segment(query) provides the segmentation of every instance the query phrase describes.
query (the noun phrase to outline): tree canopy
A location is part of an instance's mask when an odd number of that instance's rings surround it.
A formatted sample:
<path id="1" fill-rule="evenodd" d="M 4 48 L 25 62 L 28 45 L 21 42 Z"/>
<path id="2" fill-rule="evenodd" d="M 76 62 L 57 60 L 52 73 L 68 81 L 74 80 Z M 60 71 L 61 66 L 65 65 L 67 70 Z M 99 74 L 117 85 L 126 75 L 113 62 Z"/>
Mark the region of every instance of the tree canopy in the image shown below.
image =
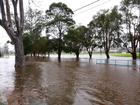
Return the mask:
<path id="1" fill-rule="evenodd" d="M 57 39 L 58 37 L 58 45 L 57 43 L 58 47 L 57 46 L 58 50 L 57 49 L 58 56 L 58 61 L 61 61 L 62 44 L 63 35 L 68 31 L 68 27 L 74 24 L 75 23 L 73 19 L 72 20 L 73 11 L 65 4 L 60 2 L 58 3 L 54 3 L 50 5 L 48 10 L 46 10 L 46 27 L 47 31 L 45 32 L 53 34 Z"/>

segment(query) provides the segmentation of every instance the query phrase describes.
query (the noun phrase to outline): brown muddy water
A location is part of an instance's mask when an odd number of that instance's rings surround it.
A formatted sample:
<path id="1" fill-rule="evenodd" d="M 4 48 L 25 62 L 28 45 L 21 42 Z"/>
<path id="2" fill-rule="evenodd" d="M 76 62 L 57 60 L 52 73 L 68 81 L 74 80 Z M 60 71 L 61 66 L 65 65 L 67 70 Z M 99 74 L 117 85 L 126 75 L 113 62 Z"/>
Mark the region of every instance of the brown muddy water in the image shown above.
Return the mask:
<path id="1" fill-rule="evenodd" d="M 0 58 L 0 105 L 140 105 L 140 75 L 139 68 L 126 67 L 122 66 L 102 65 L 98 64 L 98 65 L 94 63 L 94 60 L 89 62 L 87 59 L 82 59 L 79 61 L 75 61 L 75 59 L 66 59 L 59 63 L 55 59 L 50 61 L 42 62 L 31 62 L 28 64 L 26 69 L 21 72 L 15 71 L 14 66 L 14 58 Z"/>

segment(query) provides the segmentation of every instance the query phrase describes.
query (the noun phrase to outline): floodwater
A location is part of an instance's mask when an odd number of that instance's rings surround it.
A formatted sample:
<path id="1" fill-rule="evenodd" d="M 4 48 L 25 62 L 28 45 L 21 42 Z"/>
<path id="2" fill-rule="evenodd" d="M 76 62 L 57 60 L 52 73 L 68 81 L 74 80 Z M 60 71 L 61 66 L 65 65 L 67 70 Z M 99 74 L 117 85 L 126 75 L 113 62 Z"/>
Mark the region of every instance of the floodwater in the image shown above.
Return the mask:
<path id="1" fill-rule="evenodd" d="M 58 63 L 56 59 L 54 58 L 48 61 L 34 62 L 29 62 L 25 70 L 19 71 L 14 69 L 14 57 L 8 58 L 0 58 L 0 105 L 140 105 L 140 69 L 131 67 L 121 66 L 103 65 L 94 63 L 94 58 L 90 63 L 88 59 L 81 59 L 77 62 L 73 57 L 72 59 L 68 58 L 63 59 L 61 63 Z"/>

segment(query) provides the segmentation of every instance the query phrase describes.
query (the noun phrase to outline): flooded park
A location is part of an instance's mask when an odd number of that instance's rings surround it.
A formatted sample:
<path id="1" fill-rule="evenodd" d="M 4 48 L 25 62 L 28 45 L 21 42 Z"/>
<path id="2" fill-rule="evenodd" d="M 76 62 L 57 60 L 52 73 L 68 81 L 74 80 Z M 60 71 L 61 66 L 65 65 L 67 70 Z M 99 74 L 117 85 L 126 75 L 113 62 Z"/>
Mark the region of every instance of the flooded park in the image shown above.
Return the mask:
<path id="1" fill-rule="evenodd" d="M 69 0 L 0 0 L 0 105 L 140 105 L 140 0 L 76 0 L 73 2 Z"/>
<path id="2" fill-rule="evenodd" d="M 71 57 L 70 58 L 66 56 L 62 58 L 62 62 L 60 63 L 57 62 L 57 58 L 54 56 L 49 59 L 41 61 L 37 61 L 31 60 L 28 61 L 26 69 L 21 71 L 14 69 L 14 58 L 15 57 L 11 56 L 7 58 L 0 58 L 0 105 L 140 105 L 140 70 L 139 66 L 134 67 L 132 66 L 124 66 L 105 64 L 96 64 L 96 59 L 94 58 L 89 61 L 89 59 L 85 57 L 81 57 L 78 61 Z"/>

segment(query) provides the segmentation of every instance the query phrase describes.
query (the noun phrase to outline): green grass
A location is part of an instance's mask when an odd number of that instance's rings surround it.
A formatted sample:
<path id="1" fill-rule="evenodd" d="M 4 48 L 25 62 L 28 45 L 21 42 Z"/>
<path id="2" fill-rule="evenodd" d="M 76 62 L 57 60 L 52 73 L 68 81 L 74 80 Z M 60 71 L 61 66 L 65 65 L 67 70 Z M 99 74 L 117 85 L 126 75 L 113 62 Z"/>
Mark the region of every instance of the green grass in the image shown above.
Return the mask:
<path id="1" fill-rule="evenodd" d="M 111 56 L 122 57 L 131 57 L 133 56 L 129 53 L 112 53 Z M 140 58 L 139 53 L 137 53 L 137 57 Z"/>

